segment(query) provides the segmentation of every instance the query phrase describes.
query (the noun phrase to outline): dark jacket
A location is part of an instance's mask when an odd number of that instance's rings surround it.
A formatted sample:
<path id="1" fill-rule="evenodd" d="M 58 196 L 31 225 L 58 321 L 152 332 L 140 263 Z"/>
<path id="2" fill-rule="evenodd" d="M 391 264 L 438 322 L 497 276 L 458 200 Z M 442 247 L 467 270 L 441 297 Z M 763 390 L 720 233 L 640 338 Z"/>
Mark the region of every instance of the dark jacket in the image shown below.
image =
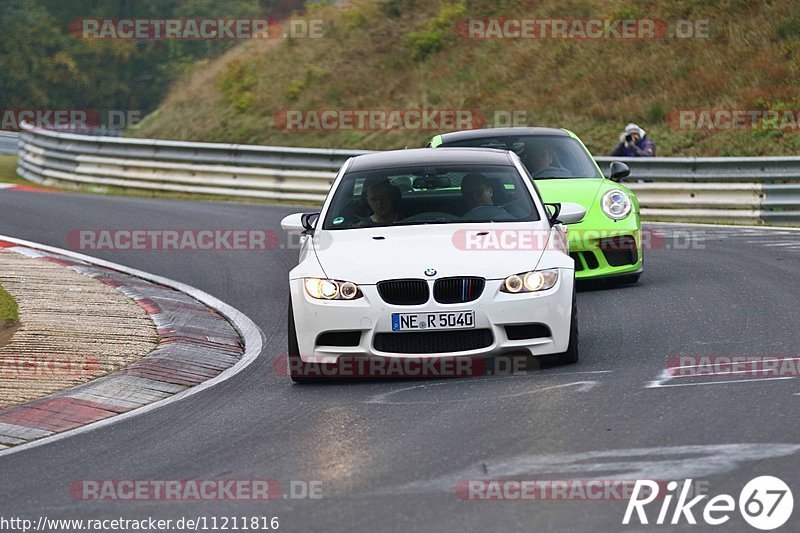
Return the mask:
<path id="1" fill-rule="evenodd" d="M 655 143 L 644 135 L 632 148 L 626 147 L 624 143 L 620 143 L 611 151 L 611 156 L 626 157 L 655 157 L 656 153 Z"/>

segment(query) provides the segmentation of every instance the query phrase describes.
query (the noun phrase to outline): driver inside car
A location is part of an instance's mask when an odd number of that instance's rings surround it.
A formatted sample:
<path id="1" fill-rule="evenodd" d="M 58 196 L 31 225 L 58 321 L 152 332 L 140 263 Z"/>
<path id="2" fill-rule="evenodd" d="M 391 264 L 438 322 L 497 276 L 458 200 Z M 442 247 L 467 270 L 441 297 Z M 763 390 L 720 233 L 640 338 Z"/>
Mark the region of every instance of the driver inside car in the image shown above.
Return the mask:
<path id="1" fill-rule="evenodd" d="M 370 180 L 365 183 L 365 197 L 372 214 L 359 222 L 359 226 L 367 226 L 377 224 L 390 224 L 403 218 L 397 211 L 399 201 L 401 197 L 401 192 L 399 188 L 391 184 L 388 179 L 384 179 Z"/>
<path id="2" fill-rule="evenodd" d="M 571 176 L 570 171 L 559 163 L 555 155 L 552 147 L 546 144 L 539 143 L 535 143 L 528 148 L 528 156 L 526 159 L 526 165 L 533 178 L 548 177 L 552 176 L 559 177 L 567 177 Z"/>
<path id="3" fill-rule="evenodd" d="M 471 173 L 464 176 L 461 183 L 461 192 L 463 200 L 467 208 L 463 218 L 467 220 L 471 219 L 490 220 L 500 219 L 511 220 L 515 218 L 502 207 L 494 205 L 494 194 L 489 179 L 484 175 L 480 173 Z"/>

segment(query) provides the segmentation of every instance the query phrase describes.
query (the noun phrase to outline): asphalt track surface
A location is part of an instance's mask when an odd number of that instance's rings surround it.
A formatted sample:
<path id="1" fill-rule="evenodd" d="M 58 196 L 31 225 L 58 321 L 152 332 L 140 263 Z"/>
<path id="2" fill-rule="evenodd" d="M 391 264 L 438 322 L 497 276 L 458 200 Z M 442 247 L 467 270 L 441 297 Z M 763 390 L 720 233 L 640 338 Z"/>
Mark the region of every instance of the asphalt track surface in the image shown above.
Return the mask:
<path id="1" fill-rule="evenodd" d="M 85 253 L 188 283 L 236 307 L 256 322 L 265 334 L 265 348 L 257 361 L 232 379 L 177 403 L 112 425 L 0 458 L 0 516 L 91 519 L 279 516 L 281 531 L 587 531 L 706 530 L 709 526 L 621 526 L 626 501 L 465 501 L 456 496 L 455 483 L 467 479 L 699 479 L 709 494 L 738 494 L 749 479 L 762 475 L 777 475 L 800 495 L 800 426 L 797 422 L 800 381 L 759 376 L 662 379 L 668 357 L 678 355 L 798 355 L 800 233 L 669 226 L 660 249 L 648 251 L 640 285 L 622 288 L 591 287 L 579 293 L 581 361 L 575 365 L 511 376 L 464 379 L 297 385 L 274 371 L 274 360 L 285 354 L 287 271 L 297 262 L 295 249 L 254 252 L 97 251 Z M 0 192 L 0 233 L 64 248 L 69 230 L 97 228 L 269 228 L 278 231 L 281 217 L 296 210 L 290 207 L 141 199 L 4 190 Z M 323 499 L 280 499 L 270 502 L 78 501 L 69 494 L 70 482 L 88 479 L 180 480 L 191 479 L 279 479 L 285 491 L 291 480 L 322 480 Z M 754 531 L 735 511 L 720 530 Z M 783 529 L 798 530 L 795 515 Z M 660 503 L 647 509 L 651 523 Z"/>

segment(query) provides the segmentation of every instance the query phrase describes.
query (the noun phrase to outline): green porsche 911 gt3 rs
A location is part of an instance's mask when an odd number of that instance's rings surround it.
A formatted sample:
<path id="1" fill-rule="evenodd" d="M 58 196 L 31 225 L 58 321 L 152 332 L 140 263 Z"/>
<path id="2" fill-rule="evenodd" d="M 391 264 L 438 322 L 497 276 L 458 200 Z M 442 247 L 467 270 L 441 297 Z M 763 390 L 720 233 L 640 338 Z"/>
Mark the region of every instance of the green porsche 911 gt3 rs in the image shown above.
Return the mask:
<path id="1" fill-rule="evenodd" d="M 546 203 L 573 202 L 581 204 L 587 211 L 583 222 L 569 226 L 569 250 L 574 260 L 577 279 L 613 278 L 621 283 L 635 283 L 640 277 L 643 267 L 643 256 L 641 248 L 641 225 L 638 200 L 631 190 L 616 181 L 628 175 L 630 169 L 622 162 L 613 162 L 607 179 L 585 146 L 575 134 L 567 130 L 550 128 L 494 128 L 447 133 L 435 136 L 428 145 L 433 148 L 448 147 L 477 147 L 510 150 L 518 155 L 527 168 Z"/>

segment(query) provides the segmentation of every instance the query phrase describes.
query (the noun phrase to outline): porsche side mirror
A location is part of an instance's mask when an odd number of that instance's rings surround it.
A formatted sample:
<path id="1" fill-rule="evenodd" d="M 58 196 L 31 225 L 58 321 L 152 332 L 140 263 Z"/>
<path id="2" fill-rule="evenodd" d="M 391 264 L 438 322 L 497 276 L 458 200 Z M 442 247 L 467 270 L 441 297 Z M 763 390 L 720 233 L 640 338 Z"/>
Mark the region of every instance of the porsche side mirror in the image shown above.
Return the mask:
<path id="1" fill-rule="evenodd" d="M 618 161 L 612 161 L 610 165 L 609 178 L 613 181 L 618 181 L 621 179 L 630 175 L 630 167 L 626 164 L 622 162 Z"/>

